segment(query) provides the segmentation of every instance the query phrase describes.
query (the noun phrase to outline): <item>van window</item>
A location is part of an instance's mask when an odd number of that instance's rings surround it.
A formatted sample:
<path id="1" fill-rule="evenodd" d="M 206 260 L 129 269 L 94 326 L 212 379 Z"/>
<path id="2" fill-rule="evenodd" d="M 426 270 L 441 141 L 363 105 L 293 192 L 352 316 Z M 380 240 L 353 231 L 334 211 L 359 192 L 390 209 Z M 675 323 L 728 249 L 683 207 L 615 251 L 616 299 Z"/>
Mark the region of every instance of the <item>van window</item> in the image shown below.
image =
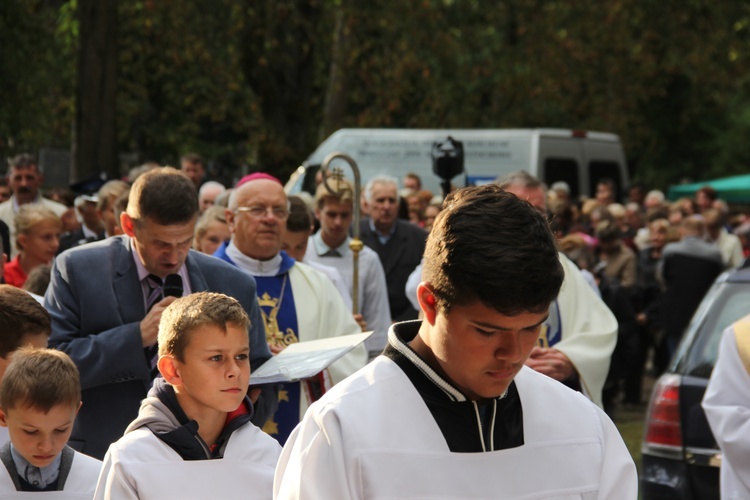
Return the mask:
<path id="1" fill-rule="evenodd" d="M 580 188 L 578 170 L 578 164 L 574 159 L 552 158 L 547 158 L 544 163 L 543 179 L 549 188 L 554 182 L 563 181 L 567 183 L 571 190 L 570 199 L 577 199 L 580 193 Z"/>
<path id="2" fill-rule="evenodd" d="M 308 167 L 305 172 L 302 182 L 301 191 L 305 191 L 309 193 L 314 197 L 317 187 L 317 183 L 315 178 L 317 173 L 320 169 L 321 165 L 314 165 Z"/>
<path id="3" fill-rule="evenodd" d="M 601 179 L 611 179 L 615 185 L 615 201 L 619 202 L 622 198 L 623 187 L 621 184 L 621 177 L 620 173 L 621 169 L 618 163 L 610 161 L 590 161 L 589 166 L 590 192 L 588 195 L 595 198 L 597 185 Z"/>

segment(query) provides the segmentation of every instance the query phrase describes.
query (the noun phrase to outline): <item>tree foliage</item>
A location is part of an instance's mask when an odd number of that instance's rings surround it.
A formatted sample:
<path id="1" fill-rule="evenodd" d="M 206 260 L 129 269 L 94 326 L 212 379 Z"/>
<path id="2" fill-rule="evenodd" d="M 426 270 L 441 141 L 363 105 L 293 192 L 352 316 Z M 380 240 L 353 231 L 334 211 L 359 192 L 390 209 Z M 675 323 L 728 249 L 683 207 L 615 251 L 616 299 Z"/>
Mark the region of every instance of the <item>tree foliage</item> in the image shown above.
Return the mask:
<path id="1" fill-rule="evenodd" d="M 750 129 L 749 40 L 750 6 L 741 2 L 694 0 L 583 2 L 572 0 L 509 0 L 488 3 L 475 0 L 354 1 L 350 0 L 135 0 L 118 3 L 118 61 L 117 122 L 119 150 L 132 158 L 174 163 L 182 152 L 196 151 L 224 165 L 271 171 L 282 177 L 296 167 L 326 135 L 341 127 L 562 127 L 616 132 L 623 138 L 635 177 L 659 188 L 685 177 L 697 179 L 745 171 L 750 157 L 743 141 Z M 9 0 L 0 3 L 0 73 L 3 79 L 0 107 L 0 149 L 3 153 L 69 143 L 74 95 L 76 26 L 69 21 L 75 1 Z"/>
<path id="2" fill-rule="evenodd" d="M 70 24 L 65 1 L 25 0 L 9 0 L 0 2 L 0 153 L 3 157 L 25 150 L 34 150 L 42 146 L 69 147 L 73 107 L 75 63 L 74 48 L 69 37 Z"/>

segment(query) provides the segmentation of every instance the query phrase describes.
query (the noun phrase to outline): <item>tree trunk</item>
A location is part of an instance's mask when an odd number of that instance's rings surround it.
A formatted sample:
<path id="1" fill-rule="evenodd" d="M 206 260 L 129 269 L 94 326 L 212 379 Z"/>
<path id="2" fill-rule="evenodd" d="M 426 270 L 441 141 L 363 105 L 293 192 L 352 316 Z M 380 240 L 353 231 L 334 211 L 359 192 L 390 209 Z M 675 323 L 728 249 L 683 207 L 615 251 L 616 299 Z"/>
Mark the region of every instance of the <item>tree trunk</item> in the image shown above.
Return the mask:
<path id="1" fill-rule="evenodd" d="M 73 165 L 71 169 L 71 183 L 93 175 L 103 172 L 112 177 L 119 177 L 116 124 L 117 48 L 117 0 L 78 0 L 79 42 L 78 78 L 76 96 L 76 109 L 73 139 Z"/>
<path id="2" fill-rule="evenodd" d="M 349 78 L 344 70 L 349 50 L 350 33 L 347 24 L 346 8 L 342 5 L 336 12 L 336 21 L 334 39 L 332 44 L 329 80 L 326 93 L 322 124 L 320 131 L 319 142 L 321 142 L 333 132 L 341 128 L 346 111 Z"/>

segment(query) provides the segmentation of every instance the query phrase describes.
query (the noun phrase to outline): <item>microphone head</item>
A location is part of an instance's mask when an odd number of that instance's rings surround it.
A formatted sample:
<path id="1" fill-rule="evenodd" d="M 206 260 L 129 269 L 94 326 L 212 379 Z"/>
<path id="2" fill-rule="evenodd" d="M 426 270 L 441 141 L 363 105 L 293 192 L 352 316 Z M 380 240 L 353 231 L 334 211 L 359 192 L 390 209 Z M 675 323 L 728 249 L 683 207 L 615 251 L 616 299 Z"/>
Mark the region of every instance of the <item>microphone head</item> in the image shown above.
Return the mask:
<path id="1" fill-rule="evenodd" d="M 180 298 L 183 294 L 183 284 L 181 276 L 177 274 L 171 274 L 166 277 L 164 284 L 163 291 L 165 297 L 170 296 Z"/>

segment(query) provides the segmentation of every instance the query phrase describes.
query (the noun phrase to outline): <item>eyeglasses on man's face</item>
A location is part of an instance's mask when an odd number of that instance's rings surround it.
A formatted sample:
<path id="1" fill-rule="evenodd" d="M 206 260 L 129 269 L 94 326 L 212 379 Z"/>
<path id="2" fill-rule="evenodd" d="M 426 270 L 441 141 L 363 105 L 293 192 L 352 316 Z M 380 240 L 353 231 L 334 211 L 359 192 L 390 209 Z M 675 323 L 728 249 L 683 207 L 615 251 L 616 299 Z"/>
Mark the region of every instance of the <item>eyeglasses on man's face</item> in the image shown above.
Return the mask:
<path id="1" fill-rule="evenodd" d="M 261 219 L 270 214 L 277 219 L 282 221 L 287 219 L 289 215 L 288 210 L 284 207 L 275 206 L 271 207 L 262 206 L 258 205 L 259 206 L 239 207 L 234 211 L 237 212 L 245 213 L 256 219 Z"/>

